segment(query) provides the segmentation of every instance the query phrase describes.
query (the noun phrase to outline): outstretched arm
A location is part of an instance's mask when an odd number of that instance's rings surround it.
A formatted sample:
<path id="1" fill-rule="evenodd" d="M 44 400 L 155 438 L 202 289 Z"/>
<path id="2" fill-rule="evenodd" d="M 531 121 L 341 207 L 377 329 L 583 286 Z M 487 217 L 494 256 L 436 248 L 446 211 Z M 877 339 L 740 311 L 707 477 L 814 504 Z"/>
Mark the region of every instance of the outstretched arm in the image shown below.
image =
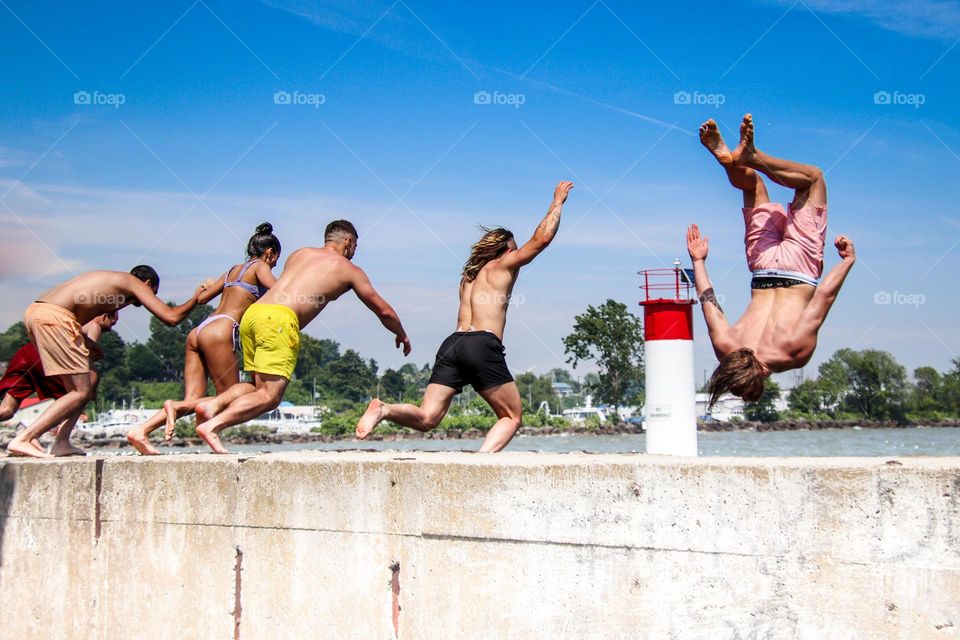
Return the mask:
<path id="1" fill-rule="evenodd" d="M 546 215 L 538 226 L 532 238 L 516 251 L 508 254 L 501 260 L 501 265 L 510 270 L 515 270 L 528 264 L 552 242 L 559 227 L 562 209 L 570 190 L 574 186 L 572 182 L 562 180 L 555 189 L 553 200 Z"/>
<path id="2" fill-rule="evenodd" d="M 795 348 L 800 349 L 811 340 L 815 342 L 818 333 L 838 295 L 841 288 L 849 272 L 856 260 L 855 248 L 852 241 L 843 235 L 836 237 L 835 246 L 842 261 L 831 269 L 818 286 L 812 298 L 803 311 L 798 322 L 794 336 Z"/>
<path id="3" fill-rule="evenodd" d="M 205 304 L 222 293 L 225 281 L 226 275 L 225 274 L 215 281 L 209 281 L 213 283 L 208 287 L 204 289 L 198 297 L 198 304 Z"/>
<path id="4" fill-rule="evenodd" d="M 696 290 L 699 298 L 711 341 L 718 359 L 723 358 L 735 345 L 731 344 L 729 323 L 717 299 L 705 265 L 709 247 L 709 239 L 701 236 L 698 226 L 694 224 L 687 229 L 687 240 L 688 252 L 693 263 Z"/>
<path id="5" fill-rule="evenodd" d="M 397 348 L 403 346 L 403 352 L 406 357 L 411 351 L 410 341 L 395 311 L 377 292 L 363 270 L 357 267 L 353 267 L 352 287 L 358 297 L 369 309 L 375 313 L 385 327 L 395 335 Z"/>
<path id="6" fill-rule="evenodd" d="M 197 288 L 192 297 L 182 304 L 177 306 L 171 307 L 161 300 L 146 283 L 130 275 L 131 282 L 130 291 L 133 297 L 137 300 L 162 322 L 169 326 L 174 326 L 182 322 L 197 304 L 200 296 L 206 288 L 203 284 Z"/>

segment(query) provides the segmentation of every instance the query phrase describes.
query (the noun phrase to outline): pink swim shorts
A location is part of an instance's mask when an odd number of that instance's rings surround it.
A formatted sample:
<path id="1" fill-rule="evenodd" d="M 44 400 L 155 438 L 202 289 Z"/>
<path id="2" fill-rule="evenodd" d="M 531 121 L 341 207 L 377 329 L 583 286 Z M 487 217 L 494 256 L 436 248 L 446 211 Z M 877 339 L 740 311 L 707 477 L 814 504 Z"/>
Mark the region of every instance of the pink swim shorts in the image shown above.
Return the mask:
<path id="1" fill-rule="evenodd" d="M 795 211 L 790 204 L 785 212 L 782 205 L 775 203 L 766 203 L 751 209 L 744 208 L 746 260 L 751 272 L 773 270 L 804 275 L 815 283 L 823 273 L 823 260 L 827 223 L 827 205 L 814 205 L 809 201 Z"/>

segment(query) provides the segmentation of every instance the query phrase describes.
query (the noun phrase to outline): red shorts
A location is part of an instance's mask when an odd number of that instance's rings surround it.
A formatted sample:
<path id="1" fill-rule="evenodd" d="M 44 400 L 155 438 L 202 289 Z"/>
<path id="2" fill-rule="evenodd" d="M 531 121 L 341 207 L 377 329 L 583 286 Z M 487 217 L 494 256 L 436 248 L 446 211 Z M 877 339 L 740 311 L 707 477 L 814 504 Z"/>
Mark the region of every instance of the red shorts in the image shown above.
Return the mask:
<path id="1" fill-rule="evenodd" d="M 28 343 L 19 349 L 12 358 L 5 373 L 0 381 L 0 397 L 5 393 L 20 401 L 36 393 L 41 400 L 61 397 L 66 394 L 66 389 L 58 377 L 45 377 L 38 351 L 32 343 Z"/>

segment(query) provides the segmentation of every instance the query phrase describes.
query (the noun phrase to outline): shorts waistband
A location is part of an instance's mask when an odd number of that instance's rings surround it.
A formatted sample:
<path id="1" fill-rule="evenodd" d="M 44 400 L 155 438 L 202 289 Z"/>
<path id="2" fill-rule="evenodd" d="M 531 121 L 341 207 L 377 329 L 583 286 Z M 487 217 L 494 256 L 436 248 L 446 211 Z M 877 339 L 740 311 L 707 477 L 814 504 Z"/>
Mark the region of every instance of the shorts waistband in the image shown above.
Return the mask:
<path id="1" fill-rule="evenodd" d="M 455 336 L 466 337 L 477 336 L 487 336 L 492 338 L 502 343 L 502 340 L 495 334 L 489 331 L 479 330 L 481 331 L 457 331 L 450 335 Z"/>
<path id="2" fill-rule="evenodd" d="M 762 269 L 751 272 L 754 279 L 777 278 L 781 278 L 793 280 L 804 284 L 808 284 L 817 287 L 819 280 L 803 273 L 794 271 L 778 269 Z"/>
<path id="3" fill-rule="evenodd" d="M 53 313 L 59 315 L 65 316 L 76 321 L 76 314 L 73 312 L 57 304 L 49 302 L 36 300 L 28 306 L 28 310 L 31 306 L 35 309 L 43 309 L 43 313 Z"/>
<path id="4" fill-rule="evenodd" d="M 256 303 L 250 305 L 244 315 L 245 318 L 248 314 L 261 315 L 271 313 L 275 313 L 287 315 L 296 325 L 299 330 L 299 319 L 297 315 L 293 310 L 286 306 L 281 304 L 275 304 L 254 302 Z"/>

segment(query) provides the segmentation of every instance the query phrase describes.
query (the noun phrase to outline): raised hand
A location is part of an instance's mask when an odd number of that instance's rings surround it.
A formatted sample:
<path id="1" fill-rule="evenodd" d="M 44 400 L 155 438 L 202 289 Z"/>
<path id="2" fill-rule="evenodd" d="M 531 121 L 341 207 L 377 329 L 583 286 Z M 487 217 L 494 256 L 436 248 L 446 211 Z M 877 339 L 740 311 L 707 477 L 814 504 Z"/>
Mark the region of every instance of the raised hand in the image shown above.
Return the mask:
<path id="1" fill-rule="evenodd" d="M 402 345 L 404 356 L 408 356 L 411 351 L 412 347 L 408 336 L 404 335 L 402 336 L 397 336 L 395 343 L 397 348 L 400 348 Z"/>
<path id="2" fill-rule="evenodd" d="M 562 205 L 566 200 L 570 190 L 574 187 L 574 183 L 570 181 L 560 181 L 555 189 L 554 196 L 554 203 L 560 204 Z"/>
<path id="3" fill-rule="evenodd" d="M 856 255 L 853 241 L 845 236 L 841 235 L 835 239 L 835 246 L 837 249 L 841 259 L 847 259 L 856 260 Z"/>
<path id="4" fill-rule="evenodd" d="M 692 261 L 702 260 L 706 260 L 709 248 L 709 238 L 701 236 L 699 228 L 695 223 L 688 227 L 687 234 L 687 243 L 688 253 Z"/>

